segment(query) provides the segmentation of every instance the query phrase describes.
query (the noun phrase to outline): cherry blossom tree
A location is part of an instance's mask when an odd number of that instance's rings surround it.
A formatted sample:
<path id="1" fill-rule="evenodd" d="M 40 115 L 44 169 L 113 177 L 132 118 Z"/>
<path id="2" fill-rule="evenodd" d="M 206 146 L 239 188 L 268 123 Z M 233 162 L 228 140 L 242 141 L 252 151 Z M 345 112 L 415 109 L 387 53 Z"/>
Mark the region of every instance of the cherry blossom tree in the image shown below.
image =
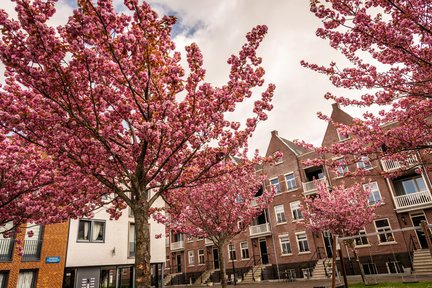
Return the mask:
<path id="1" fill-rule="evenodd" d="M 304 203 L 300 208 L 305 219 L 305 224 L 307 228 L 315 232 L 320 232 L 327 231 L 331 232 L 333 237 L 332 242 L 332 249 L 336 252 L 337 240 L 337 236 L 352 236 L 358 234 L 361 229 L 367 224 L 372 222 L 375 216 L 374 212 L 378 204 L 370 205 L 368 199 L 370 193 L 370 189 L 363 189 L 361 185 L 357 184 L 348 188 L 341 186 L 333 187 L 330 191 L 326 183 L 315 182 L 317 189 L 317 195 L 314 197 L 305 196 Z M 335 287 L 335 277 L 336 257 L 333 257 L 332 282 L 332 287 Z"/>
<path id="2" fill-rule="evenodd" d="M 178 189 L 166 197 L 169 208 L 169 217 L 165 221 L 169 230 L 199 237 L 204 237 L 212 241 L 218 249 L 222 287 L 226 287 L 226 271 L 224 249 L 236 235 L 242 232 L 250 225 L 254 218 L 261 214 L 273 197 L 275 191 L 264 191 L 260 196 L 254 197 L 261 188 L 265 176 L 255 174 L 255 168 L 260 158 L 257 155 L 253 161 L 244 160 L 239 163 L 234 159 L 225 163 L 233 173 L 221 175 L 203 183 L 198 183 L 196 187 Z"/>
<path id="3" fill-rule="evenodd" d="M 64 26 L 52 27 L 47 22 L 55 13 L 55 0 L 16 0 L 17 20 L 10 19 L 5 11 L 0 10 L 0 28 L 2 32 L 0 43 L 0 58 L 6 68 L 5 83 L 0 90 L 0 124 L 6 135 L 17 135 L 22 143 L 48 157 L 55 164 L 56 182 L 71 189 L 55 191 L 61 197 L 69 197 L 68 193 L 80 196 L 76 211 L 108 193 L 116 198 L 110 211 L 115 219 L 128 204 L 135 216 L 136 254 L 136 288 L 150 287 L 150 242 L 149 219 L 152 205 L 161 194 L 233 172 L 221 162 L 230 155 L 241 157 L 247 147 L 247 142 L 259 122 L 266 119 L 275 86 L 260 87 L 264 84 L 264 70 L 256 51 L 267 30 L 266 26 L 258 26 L 246 35 L 247 40 L 237 56 L 231 56 L 227 61 L 231 68 L 225 85 L 217 87 L 205 82 L 202 55 L 196 43 L 186 47 L 187 74 L 180 64 L 181 57 L 170 37 L 171 29 L 175 22 L 175 17 L 159 17 L 146 2 L 139 4 L 137 0 L 124 0 L 125 13 L 116 12 L 110 0 L 77 0 L 77 7 Z M 225 112 L 235 112 L 236 104 L 252 96 L 255 88 L 261 89 L 261 97 L 255 101 L 251 116 L 242 123 L 226 119 Z M 84 194 L 76 190 L 86 187 Z M 49 217 L 52 221 L 57 221 L 56 217 Z"/>
<path id="4" fill-rule="evenodd" d="M 328 76 L 333 85 L 339 88 L 355 89 L 361 91 L 362 97 L 342 97 L 327 93 L 325 97 L 345 106 L 367 107 L 370 112 L 365 112 L 362 119 L 354 119 L 350 125 L 333 123 L 341 132 L 349 135 L 352 140 L 338 143 L 324 149 L 323 153 L 328 152 L 337 155 L 353 155 L 358 158 L 362 155 L 369 155 L 378 158 L 383 157 L 407 163 L 413 155 L 424 149 L 430 150 L 432 141 L 431 125 L 432 105 L 430 99 L 432 95 L 432 8 L 429 0 L 328 0 L 322 1 L 312 0 L 310 7 L 315 16 L 322 20 L 323 26 L 316 31 L 317 36 L 329 41 L 330 46 L 341 52 L 350 63 L 345 69 L 333 61 L 328 67 L 302 61 L 302 65 Z M 321 118 L 330 121 L 329 117 L 320 114 Z M 371 113 L 375 110 L 379 113 Z"/>

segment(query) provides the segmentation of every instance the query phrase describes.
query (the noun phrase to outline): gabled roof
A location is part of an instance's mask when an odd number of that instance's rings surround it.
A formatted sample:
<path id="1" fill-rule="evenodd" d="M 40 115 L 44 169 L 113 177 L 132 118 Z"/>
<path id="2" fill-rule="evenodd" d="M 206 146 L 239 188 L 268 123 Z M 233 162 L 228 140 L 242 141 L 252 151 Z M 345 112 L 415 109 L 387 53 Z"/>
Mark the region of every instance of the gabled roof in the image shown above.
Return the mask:
<path id="1" fill-rule="evenodd" d="M 281 137 L 279 137 L 286 146 L 293 151 L 296 155 L 297 156 L 310 152 L 311 150 L 305 148 L 297 145 L 291 141 L 288 140 Z"/>

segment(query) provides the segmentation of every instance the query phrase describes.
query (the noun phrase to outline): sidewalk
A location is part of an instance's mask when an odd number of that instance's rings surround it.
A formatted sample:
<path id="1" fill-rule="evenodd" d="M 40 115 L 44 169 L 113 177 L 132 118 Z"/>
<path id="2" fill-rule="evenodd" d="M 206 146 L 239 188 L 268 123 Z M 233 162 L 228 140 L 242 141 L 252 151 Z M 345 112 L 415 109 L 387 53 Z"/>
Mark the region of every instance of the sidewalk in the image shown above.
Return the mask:
<path id="1" fill-rule="evenodd" d="M 250 283 L 238 283 L 237 286 L 244 287 L 270 287 L 274 288 L 283 287 L 302 288 L 323 287 L 331 287 L 331 279 L 323 280 L 308 280 L 298 279 L 297 281 L 291 282 L 275 280 L 269 280 L 260 282 Z M 402 283 L 403 282 L 432 282 L 432 272 L 431 275 L 418 275 L 418 276 L 406 274 L 401 274 L 397 275 L 393 274 L 367 275 L 366 279 L 369 284 L 388 282 Z M 362 282 L 361 278 L 358 274 L 354 276 L 348 276 L 348 282 L 352 284 Z M 172 287 L 207 287 L 209 286 L 203 285 L 176 285 Z M 213 287 L 220 287 L 220 284 L 214 284 Z M 343 279 L 341 277 L 340 281 L 343 283 Z M 234 285 L 227 285 L 230 287 L 234 287 Z"/>

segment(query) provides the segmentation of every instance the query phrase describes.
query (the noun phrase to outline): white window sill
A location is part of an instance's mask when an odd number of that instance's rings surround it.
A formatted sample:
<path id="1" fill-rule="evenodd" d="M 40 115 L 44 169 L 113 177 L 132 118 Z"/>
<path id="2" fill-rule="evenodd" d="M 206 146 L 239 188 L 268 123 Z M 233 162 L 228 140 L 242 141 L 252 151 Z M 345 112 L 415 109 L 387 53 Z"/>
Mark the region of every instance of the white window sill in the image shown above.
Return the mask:
<path id="1" fill-rule="evenodd" d="M 371 247 L 371 245 L 370 244 L 366 244 L 364 245 L 355 245 L 355 248 L 364 248 Z"/>
<path id="2" fill-rule="evenodd" d="M 283 254 L 279 255 L 282 257 L 290 256 L 294 255 L 291 253 L 287 253 L 289 254 Z"/>
<path id="3" fill-rule="evenodd" d="M 285 224 L 287 224 L 287 221 L 283 222 L 277 222 L 276 225 L 277 226 Z"/>
<path id="4" fill-rule="evenodd" d="M 300 252 L 297 254 L 302 255 L 307 254 L 311 254 L 311 251 L 306 251 L 304 252 Z"/>
<path id="5" fill-rule="evenodd" d="M 387 242 L 379 243 L 378 246 L 395 245 L 399 244 L 395 241 L 389 241 Z"/>

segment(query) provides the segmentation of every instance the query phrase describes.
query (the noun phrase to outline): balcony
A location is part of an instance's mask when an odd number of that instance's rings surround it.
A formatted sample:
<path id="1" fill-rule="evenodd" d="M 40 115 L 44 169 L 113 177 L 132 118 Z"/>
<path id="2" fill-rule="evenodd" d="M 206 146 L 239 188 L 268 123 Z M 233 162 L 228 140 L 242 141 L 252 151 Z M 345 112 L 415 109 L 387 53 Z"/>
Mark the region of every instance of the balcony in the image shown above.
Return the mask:
<path id="1" fill-rule="evenodd" d="M 418 164 L 418 160 L 416 156 L 414 155 L 410 155 L 406 160 L 406 162 L 402 162 L 395 160 L 381 160 L 382 167 L 385 172 L 393 172 L 402 169 L 407 169 L 412 167 Z"/>
<path id="2" fill-rule="evenodd" d="M 129 242 L 129 257 L 131 258 L 135 257 L 136 249 L 136 243 L 134 242 Z"/>
<path id="3" fill-rule="evenodd" d="M 214 245 L 213 241 L 209 239 L 205 238 L 205 246 L 210 246 Z"/>
<path id="4" fill-rule="evenodd" d="M 315 183 L 316 180 L 319 183 L 328 183 L 326 178 L 324 177 L 325 178 L 316 179 L 315 181 L 304 182 L 302 183 L 303 187 L 303 193 L 304 195 L 308 195 L 315 194 L 317 190 Z"/>
<path id="5" fill-rule="evenodd" d="M 12 259 L 14 243 L 14 239 L 1 239 L 0 242 L 0 262 L 4 262 L 11 261 Z"/>
<path id="6" fill-rule="evenodd" d="M 25 240 L 24 243 L 24 249 L 22 259 L 24 261 L 39 261 L 40 259 L 41 250 L 42 244 L 42 240 Z"/>
<path id="7" fill-rule="evenodd" d="M 176 242 L 172 242 L 171 245 L 171 251 L 180 251 L 185 249 L 185 242 L 183 241 L 180 241 Z"/>
<path id="8" fill-rule="evenodd" d="M 263 224 L 251 226 L 249 227 L 250 237 L 252 237 L 252 238 L 266 235 L 270 235 L 271 233 L 270 223 L 265 223 Z"/>
<path id="9" fill-rule="evenodd" d="M 428 190 L 422 191 L 394 197 L 395 201 L 396 209 L 398 212 L 402 212 L 411 210 L 413 208 L 419 208 L 419 206 L 432 206 L 432 197 Z"/>

